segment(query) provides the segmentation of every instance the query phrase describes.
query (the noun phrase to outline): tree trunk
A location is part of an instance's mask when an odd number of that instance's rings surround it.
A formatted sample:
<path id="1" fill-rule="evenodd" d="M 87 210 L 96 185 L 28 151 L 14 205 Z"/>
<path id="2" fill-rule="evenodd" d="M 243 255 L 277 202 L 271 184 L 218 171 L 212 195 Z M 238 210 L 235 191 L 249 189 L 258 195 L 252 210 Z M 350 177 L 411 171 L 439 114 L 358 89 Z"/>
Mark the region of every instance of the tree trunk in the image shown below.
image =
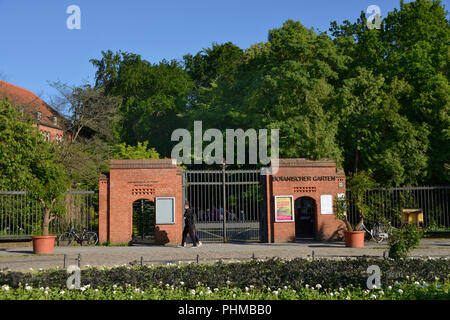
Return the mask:
<path id="1" fill-rule="evenodd" d="M 42 236 L 48 236 L 49 234 L 49 230 L 50 216 L 51 208 L 44 207 L 44 216 L 42 228 Z"/>

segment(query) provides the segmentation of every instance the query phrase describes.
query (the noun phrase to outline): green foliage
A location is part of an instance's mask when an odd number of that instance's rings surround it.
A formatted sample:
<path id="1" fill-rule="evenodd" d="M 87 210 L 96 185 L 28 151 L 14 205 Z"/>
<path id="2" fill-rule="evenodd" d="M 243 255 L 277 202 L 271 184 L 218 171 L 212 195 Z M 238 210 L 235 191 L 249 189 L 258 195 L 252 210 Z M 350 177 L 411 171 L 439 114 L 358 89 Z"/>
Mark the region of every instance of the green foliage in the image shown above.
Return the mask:
<path id="1" fill-rule="evenodd" d="M 159 159 L 159 155 L 155 148 L 148 148 L 148 141 L 143 142 L 145 143 L 138 142 L 136 146 L 131 146 L 124 143 L 119 144 L 115 146 L 114 158 L 117 159 Z"/>
<path id="2" fill-rule="evenodd" d="M 329 290 L 313 286 L 303 288 L 296 290 L 288 286 L 281 288 L 267 288 L 260 290 L 249 287 L 244 289 L 233 287 L 211 288 L 200 284 L 193 289 L 187 289 L 180 284 L 175 286 L 173 285 L 152 287 L 144 290 L 139 286 L 115 287 L 103 287 L 95 290 L 88 285 L 83 286 L 78 290 L 59 289 L 44 287 L 36 288 L 26 285 L 15 290 L 7 286 L 0 287 L 0 300 L 7 300 L 178 300 L 279 300 L 448 300 L 449 283 L 434 282 L 430 285 L 416 284 L 399 284 L 390 288 L 374 290 L 365 290 L 361 288 L 353 288 L 349 287 Z"/>
<path id="3" fill-rule="evenodd" d="M 182 68 L 178 61 L 163 61 L 158 64 L 152 64 L 144 60 L 137 54 L 118 52 L 114 54 L 110 51 L 102 52 L 102 60 L 92 59 L 91 63 L 97 67 L 96 80 L 97 88 L 105 89 L 105 94 L 122 98 L 120 109 L 121 120 L 118 125 L 119 134 L 121 141 L 134 146 L 140 141 L 149 141 L 149 146 L 156 148 L 161 155 L 170 156 L 171 150 L 171 132 L 178 127 L 183 127 L 178 115 L 185 110 L 189 94 L 193 87 L 193 83 L 186 72 Z"/>
<path id="4" fill-rule="evenodd" d="M 31 121 L 23 119 L 21 115 L 8 102 L 0 101 L 0 189 L 5 190 L 21 190 L 26 191 L 35 199 L 40 201 L 44 208 L 44 213 L 42 229 L 43 235 L 47 235 L 49 224 L 52 219 L 52 208 L 56 201 L 66 190 L 68 181 L 63 166 L 59 163 L 56 148 L 53 144 L 47 143 L 37 129 L 33 126 Z"/>
<path id="5" fill-rule="evenodd" d="M 198 288 L 199 284 L 212 288 L 228 288 L 233 287 L 241 290 L 253 286 L 254 290 L 265 291 L 269 288 L 276 290 L 285 286 L 298 291 L 304 290 L 307 285 L 311 287 L 319 285 L 322 289 L 337 290 L 350 287 L 365 289 L 368 277 L 367 268 L 372 265 L 380 266 L 381 273 L 381 281 L 383 288 L 394 286 L 398 282 L 404 282 L 407 278 L 411 281 L 425 281 L 431 283 L 438 279 L 449 281 L 449 264 L 447 259 L 413 259 L 401 260 L 368 258 L 339 260 L 323 259 L 316 260 L 296 259 L 288 261 L 277 259 L 272 259 L 264 261 L 253 260 L 249 262 L 204 264 L 184 264 L 168 266 L 118 267 L 110 269 L 98 268 L 89 268 L 81 271 L 81 280 L 83 285 L 89 284 L 91 288 L 110 288 L 114 287 L 126 289 L 128 285 L 147 290 L 154 287 L 173 286 L 178 286 L 182 283 L 182 287 L 190 290 Z M 26 284 L 36 288 L 43 287 L 66 289 L 67 274 L 65 270 L 50 270 L 36 273 L 6 272 L 0 273 L 0 285 L 7 285 L 14 289 Z"/>
<path id="6" fill-rule="evenodd" d="M 381 29 L 369 29 L 364 11 L 355 22 L 331 23 L 330 30 L 332 36 L 306 28 L 300 22 L 288 20 L 280 27 L 269 31 L 267 41 L 243 50 L 230 42 L 220 44 L 214 43 L 196 54 L 184 55 L 182 64 L 175 61 L 152 64 L 136 54 L 110 51 L 102 52 L 102 59 L 91 61 L 96 68 L 96 88 L 121 100 L 120 112 L 122 119 L 116 126 L 121 141 L 134 146 L 144 140 L 162 156 L 168 157 L 174 144 L 170 140 L 170 133 L 177 128 L 192 130 L 194 120 L 203 120 L 203 128 L 280 129 L 280 157 L 303 157 L 316 160 L 326 158 L 335 159 L 348 175 L 364 170 L 382 186 L 414 185 L 427 183 L 446 184 L 450 181 L 450 133 L 449 46 L 450 30 L 443 3 L 438 0 L 418 0 L 411 2 L 400 2 L 400 8 L 388 13 L 381 23 Z"/>
<path id="7" fill-rule="evenodd" d="M 351 192 L 352 200 L 355 206 L 359 216 L 359 222 L 354 228 L 350 227 L 350 224 L 345 216 L 343 220 L 346 224 L 349 231 L 358 230 L 363 221 L 363 219 L 368 218 L 370 219 L 376 212 L 372 210 L 368 203 L 368 195 L 367 191 L 377 186 L 377 184 L 370 175 L 363 171 L 361 171 L 352 175 L 347 182 L 347 187 Z M 342 215 L 342 209 L 338 206 L 342 207 L 342 204 L 337 204 L 339 209 L 337 213 Z"/>
<path id="8" fill-rule="evenodd" d="M 389 257 L 395 259 L 406 259 L 410 250 L 418 246 L 423 235 L 423 231 L 413 224 L 406 224 L 399 230 L 394 230 L 389 237 Z"/>

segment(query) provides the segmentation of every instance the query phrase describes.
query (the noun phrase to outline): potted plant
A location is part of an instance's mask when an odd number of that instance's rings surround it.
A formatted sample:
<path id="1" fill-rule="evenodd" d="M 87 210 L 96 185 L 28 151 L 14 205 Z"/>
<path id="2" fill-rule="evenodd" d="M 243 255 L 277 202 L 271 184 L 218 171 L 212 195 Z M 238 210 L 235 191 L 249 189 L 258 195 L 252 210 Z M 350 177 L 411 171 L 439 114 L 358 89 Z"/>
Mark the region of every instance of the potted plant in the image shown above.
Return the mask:
<path id="1" fill-rule="evenodd" d="M 335 213 L 337 218 L 343 221 L 346 227 L 344 234 L 345 245 L 348 247 L 360 248 L 364 247 L 365 231 L 361 229 L 364 219 L 369 217 L 373 213 L 367 203 L 367 191 L 376 186 L 375 182 L 369 175 L 364 172 L 361 172 L 354 175 L 349 179 L 348 186 L 352 196 L 352 200 L 358 212 L 358 223 L 353 227 L 347 216 L 348 200 L 343 197 L 337 197 L 335 205 Z"/>
<path id="2" fill-rule="evenodd" d="M 60 161 L 60 148 L 52 143 L 47 143 L 31 118 L 23 115 L 7 102 L 0 100 L 0 189 L 7 190 L 25 190 L 32 199 L 40 202 L 43 206 L 43 216 L 35 220 L 42 222 L 38 228 L 39 236 L 32 240 L 35 245 L 35 252 L 42 253 L 53 250 L 54 236 L 49 237 L 49 225 L 52 220 L 57 199 L 66 191 L 67 182 L 67 176 Z M 42 242 L 46 243 L 46 250 L 42 250 Z"/>
<path id="3" fill-rule="evenodd" d="M 57 216 L 56 204 L 58 199 L 62 196 L 67 189 L 67 182 L 66 175 L 61 166 L 56 163 L 52 162 L 47 163 L 44 161 L 36 165 L 40 167 L 42 174 L 38 183 L 34 184 L 34 190 L 30 193 L 42 204 L 43 212 L 42 221 L 39 235 L 32 236 L 33 246 L 33 252 L 37 254 L 48 254 L 53 252 L 56 235 L 50 235 L 49 230 L 50 224 Z"/>

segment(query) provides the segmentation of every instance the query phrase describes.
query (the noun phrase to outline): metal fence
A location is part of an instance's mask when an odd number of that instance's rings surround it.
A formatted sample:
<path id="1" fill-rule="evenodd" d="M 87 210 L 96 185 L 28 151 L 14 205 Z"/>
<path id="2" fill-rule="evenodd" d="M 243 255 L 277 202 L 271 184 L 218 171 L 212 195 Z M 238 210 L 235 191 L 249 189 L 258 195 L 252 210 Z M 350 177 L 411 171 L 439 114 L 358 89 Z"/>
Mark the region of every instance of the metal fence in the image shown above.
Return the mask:
<path id="1" fill-rule="evenodd" d="M 196 217 L 196 227 L 200 240 L 211 242 L 244 241 L 260 241 L 264 235 L 263 223 L 264 217 L 262 213 L 263 193 L 259 170 L 186 170 L 184 174 L 184 197 L 193 209 Z"/>
<path id="2" fill-rule="evenodd" d="M 35 235 L 40 233 L 44 210 L 40 202 L 32 198 L 26 192 L 20 191 L 0 191 L 0 238 L 11 238 Z M 97 200 L 95 191 L 69 191 L 64 194 L 61 200 L 55 204 L 53 209 L 58 217 L 50 222 L 50 234 L 59 234 L 72 228 L 80 229 L 85 228 L 92 232 L 98 229 L 98 212 L 95 208 Z"/>
<path id="3" fill-rule="evenodd" d="M 379 220 L 386 219 L 391 222 L 393 226 L 399 227 L 401 224 L 401 214 L 403 209 L 419 209 L 423 211 L 424 221 L 424 227 L 437 230 L 450 228 L 450 211 L 449 207 L 450 195 L 450 186 L 435 186 L 433 187 L 410 187 L 388 188 L 379 188 L 370 190 L 365 193 L 365 203 L 374 214 L 374 220 Z M 355 223 L 358 221 L 358 214 L 351 191 L 347 191 L 347 198 L 349 202 L 349 206 L 347 212 L 350 222 Z"/>

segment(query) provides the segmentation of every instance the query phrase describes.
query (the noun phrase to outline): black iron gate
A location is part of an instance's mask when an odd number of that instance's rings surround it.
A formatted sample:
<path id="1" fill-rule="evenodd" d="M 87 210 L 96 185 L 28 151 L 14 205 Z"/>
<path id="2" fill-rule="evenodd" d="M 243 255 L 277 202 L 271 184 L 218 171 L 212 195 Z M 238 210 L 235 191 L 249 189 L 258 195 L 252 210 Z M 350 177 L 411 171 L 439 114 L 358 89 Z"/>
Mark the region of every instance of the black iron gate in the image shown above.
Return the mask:
<path id="1" fill-rule="evenodd" d="M 201 241 L 210 242 L 247 241 L 252 242 L 263 241 L 265 236 L 265 214 L 264 187 L 259 170 L 224 170 L 188 170 L 183 172 L 184 201 L 189 203 L 195 214 L 197 232 Z"/>

